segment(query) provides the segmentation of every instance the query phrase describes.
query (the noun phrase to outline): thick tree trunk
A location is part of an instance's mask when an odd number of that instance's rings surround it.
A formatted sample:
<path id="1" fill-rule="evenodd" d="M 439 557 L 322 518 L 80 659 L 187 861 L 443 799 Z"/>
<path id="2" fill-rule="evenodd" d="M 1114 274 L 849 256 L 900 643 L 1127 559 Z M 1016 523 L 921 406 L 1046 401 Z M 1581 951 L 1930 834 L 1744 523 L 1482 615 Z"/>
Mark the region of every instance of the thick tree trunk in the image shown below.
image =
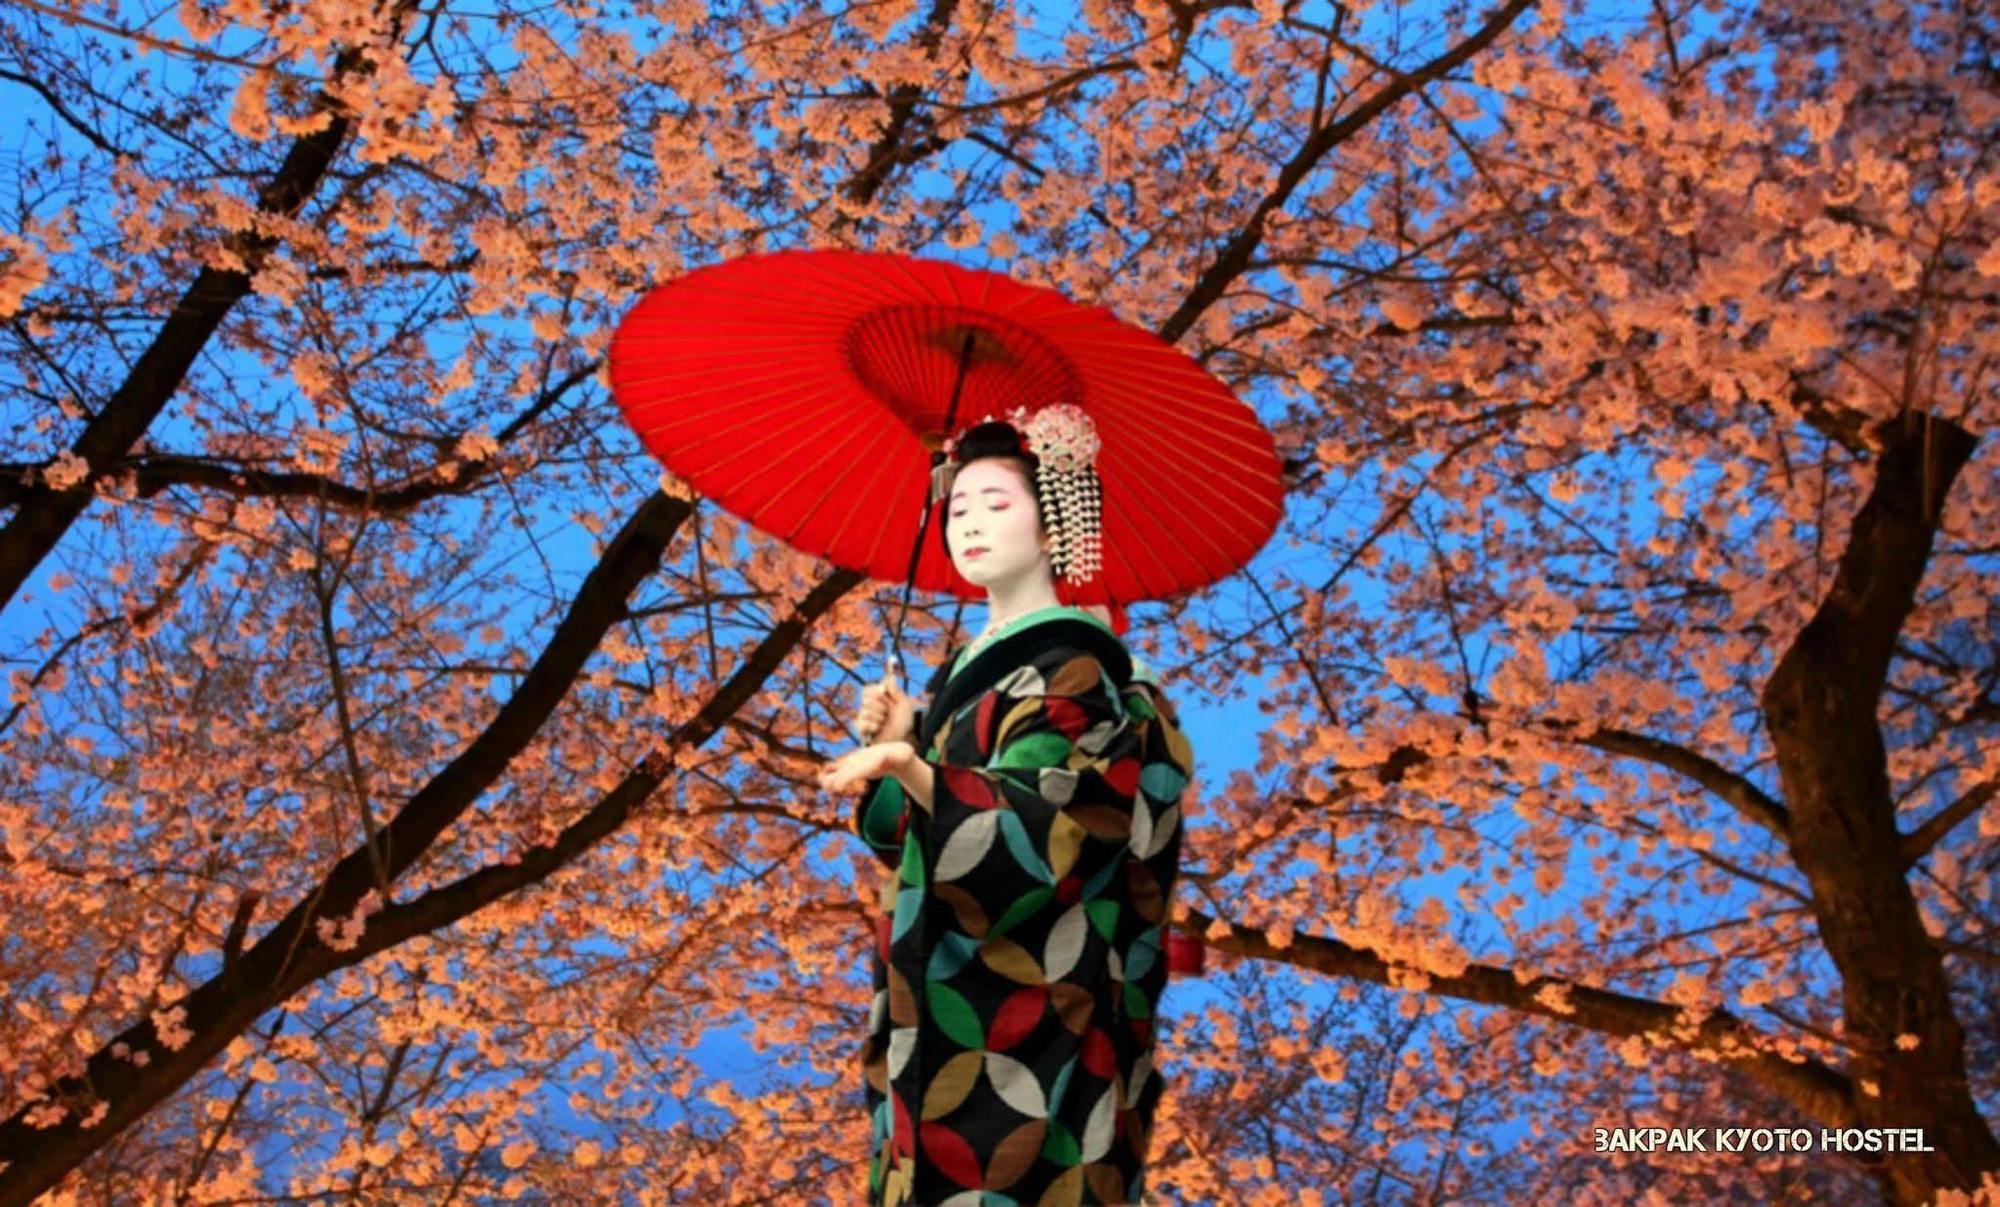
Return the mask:
<path id="1" fill-rule="evenodd" d="M 1926 1203 L 1944 1187 L 1971 1191 L 1985 1171 L 2000 1169 L 2000 1144 L 1975 1105 L 1968 1086 L 1961 1029 L 1951 1002 L 1941 956 L 1925 931 L 1908 881 L 1878 716 L 1894 645 L 1914 604 L 1945 498 L 1976 444 L 1975 436 L 1947 421 L 1916 412 L 1881 424 L 1882 449 L 1871 493 L 1857 516 L 1828 598 L 1780 660 L 1762 696 L 1764 715 L 1775 749 L 1790 817 L 1790 850 L 1809 882 L 1820 935 L 1841 977 L 1855 1113 L 1862 1127 L 1922 1128 L 1933 1153 L 1884 1154 L 1879 1175 L 1897 1203 Z M 1915 1036 L 1915 1047 L 1898 1047 L 1901 1036 Z"/>

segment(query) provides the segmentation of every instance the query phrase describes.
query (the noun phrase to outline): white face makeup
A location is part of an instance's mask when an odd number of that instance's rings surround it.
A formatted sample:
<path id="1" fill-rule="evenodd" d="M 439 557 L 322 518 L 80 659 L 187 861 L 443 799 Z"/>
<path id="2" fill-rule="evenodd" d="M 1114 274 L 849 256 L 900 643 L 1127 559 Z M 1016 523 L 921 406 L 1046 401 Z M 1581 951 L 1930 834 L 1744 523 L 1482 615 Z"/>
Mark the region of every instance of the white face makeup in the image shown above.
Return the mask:
<path id="1" fill-rule="evenodd" d="M 1011 581 L 1048 558 L 1037 529 L 1036 502 L 1016 467 L 996 459 L 978 459 L 960 469 L 955 476 L 946 521 L 952 558 L 957 569 L 968 581 L 991 589 L 995 583 Z"/>

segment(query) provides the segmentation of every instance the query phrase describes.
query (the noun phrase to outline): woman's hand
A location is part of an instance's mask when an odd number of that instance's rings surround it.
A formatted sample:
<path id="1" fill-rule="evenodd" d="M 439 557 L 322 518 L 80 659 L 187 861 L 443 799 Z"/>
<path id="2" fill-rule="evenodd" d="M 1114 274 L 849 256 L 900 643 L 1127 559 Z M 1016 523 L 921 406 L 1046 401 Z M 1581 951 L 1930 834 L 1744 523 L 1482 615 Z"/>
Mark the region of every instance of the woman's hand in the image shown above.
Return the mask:
<path id="1" fill-rule="evenodd" d="M 857 733 L 865 740 L 877 743 L 907 742 L 913 737 L 915 702 L 901 690 L 892 672 L 880 681 L 863 687 L 860 708 L 854 726 Z"/>
<path id="2" fill-rule="evenodd" d="M 873 779 L 895 776 L 911 767 L 917 760 L 915 749 L 907 741 L 891 741 L 861 747 L 827 763 L 818 772 L 818 785 L 822 791 L 839 792 Z"/>

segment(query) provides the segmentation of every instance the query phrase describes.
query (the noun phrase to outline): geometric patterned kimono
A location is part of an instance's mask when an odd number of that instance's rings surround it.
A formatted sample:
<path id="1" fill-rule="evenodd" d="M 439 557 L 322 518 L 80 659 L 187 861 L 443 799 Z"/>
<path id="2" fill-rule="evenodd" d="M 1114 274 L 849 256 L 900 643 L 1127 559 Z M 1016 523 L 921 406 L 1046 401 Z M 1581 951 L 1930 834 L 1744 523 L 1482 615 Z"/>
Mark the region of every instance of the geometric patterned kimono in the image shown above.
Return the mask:
<path id="1" fill-rule="evenodd" d="M 1152 1119 L 1164 1086 L 1153 1058 L 1156 1011 L 1167 977 L 1163 930 L 1176 881 L 1182 831 L 1179 798 L 1192 773 L 1192 752 L 1168 701 L 1107 626 L 1083 610 L 1060 605 L 1023 618 L 1024 626 L 986 646 L 963 667 L 949 660 L 931 682 L 913 743 L 935 770 L 934 800 L 928 810 L 907 798 L 893 777 L 870 781 L 858 800 L 852 826 L 885 866 L 876 937 L 870 1034 L 860 1057 L 873 1131 L 868 1179 L 870 1204 L 963 1207 L 1139 1202 Z"/>

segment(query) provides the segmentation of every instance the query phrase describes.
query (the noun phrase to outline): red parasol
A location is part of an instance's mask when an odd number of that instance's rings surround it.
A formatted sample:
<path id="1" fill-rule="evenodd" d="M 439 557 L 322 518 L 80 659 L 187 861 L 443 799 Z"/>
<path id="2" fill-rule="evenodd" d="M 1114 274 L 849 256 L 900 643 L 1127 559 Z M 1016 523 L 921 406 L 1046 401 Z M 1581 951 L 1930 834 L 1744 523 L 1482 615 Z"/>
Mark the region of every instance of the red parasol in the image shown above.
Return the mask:
<path id="1" fill-rule="evenodd" d="M 1079 606 L 1171 597 L 1214 582 L 1243 566 L 1274 533 L 1283 492 L 1273 439 L 1248 406 L 1186 354 L 1106 311 L 989 271 L 898 255 L 827 250 L 757 254 L 697 270 L 650 291 L 622 321 L 611 344 L 613 396 L 647 447 L 690 486 L 773 537 L 873 577 L 978 599 L 984 591 L 961 576 L 935 541 L 927 542 L 930 467 L 942 458 L 943 439 L 987 417 L 1063 403 L 1081 406 L 1098 429 L 1102 571 L 1064 595 Z"/>

